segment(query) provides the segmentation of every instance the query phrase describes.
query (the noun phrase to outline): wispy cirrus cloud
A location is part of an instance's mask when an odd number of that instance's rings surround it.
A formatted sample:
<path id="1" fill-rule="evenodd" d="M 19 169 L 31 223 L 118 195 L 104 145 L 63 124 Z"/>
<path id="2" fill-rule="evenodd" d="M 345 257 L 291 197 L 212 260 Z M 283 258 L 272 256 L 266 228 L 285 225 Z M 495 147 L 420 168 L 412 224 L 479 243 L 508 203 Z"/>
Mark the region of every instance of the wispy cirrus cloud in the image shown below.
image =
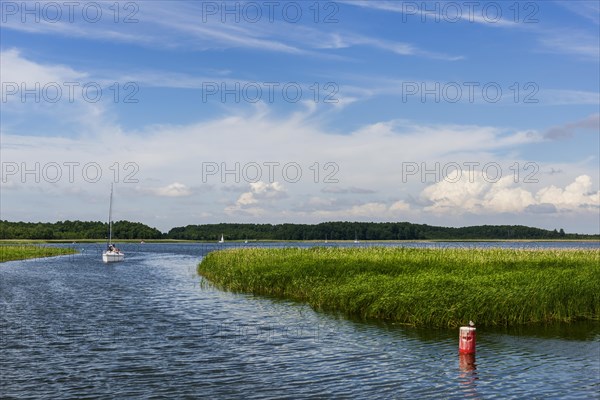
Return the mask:
<path id="1" fill-rule="evenodd" d="M 509 3 L 494 3 L 492 15 L 487 15 L 488 11 L 484 12 L 485 4 L 476 2 L 466 3 L 452 2 L 448 5 L 443 2 L 385 1 L 378 1 L 352 0 L 344 3 L 353 6 L 401 14 L 403 23 L 412 22 L 431 24 L 440 23 L 451 25 L 455 23 L 474 24 L 484 27 L 526 31 L 534 38 L 540 46 L 538 51 L 575 55 L 592 60 L 596 60 L 600 57 L 598 32 L 596 28 L 591 29 L 554 26 L 550 28 L 540 16 L 540 6 L 533 2 L 520 5 L 515 9 L 515 4 Z M 598 25 L 600 17 L 599 3 L 595 1 L 579 1 L 575 2 L 561 1 L 556 3 L 568 9 L 577 15 Z M 516 10 L 520 10 L 520 14 L 515 14 Z"/>
<path id="2" fill-rule="evenodd" d="M 545 89 L 540 91 L 536 96 L 539 97 L 540 103 L 544 105 L 600 105 L 600 92 L 595 92 L 578 90 L 556 89 Z"/>
<path id="3" fill-rule="evenodd" d="M 6 16 L 2 28 L 35 34 L 71 36 L 104 41 L 115 41 L 147 47 L 174 48 L 186 48 L 192 51 L 238 47 L 288 53 L 304 54 L 305 50 L 283 42 L 274 37 L 270 38 L 268 30 L 260 29 L 259 24 L 225 23 L 213 18 L 203 21 L 201 4 L 191 4 L 181 1 L 155 1 L 140 3 L 130 2 L 137 7 L 130 22 L 120 17 L 115 22 L 114 4 L 101 2 L 93 3 L 103 17 L 93 23 L 74 12 L 75 18 L 61 18 L 53 22 L 43 19 L 37 20 L 35 15 L 23 22 L 20 12 Z M 43 1 L 36 5 L 40 10 L 45 4 L 54 2 Z"/>
<path id="4" fill-rule="evenodd" d="M 306 24 L 285 22 L 280 19 L 260 18 L 257 22 L 237 21 L 233 17 L 223 20 L 214 16 L 206 18 L 206 11 L 201 3 L 191 3 L 179 1 L 168 2 L 155 1 L 141 3 L 135 14 L 135 23 L 114 22 L 112 18 L 104 17 L 96 23 L 90 23 L 80 18 L 71 21 L 64 19 L 55 22 L 41 21 L 23 23 L 18 16 L 10 16 L 3 24 L 3 28 L 34 34 L 73 36 L 102 41 L 116 41 L 146 47 L 156 47 L 197 51 L 232 49 L 249 49 L 261 51 L 330 58 L 349 58 L 330 51 L 358 46 L 369 47 L 402 56 L 413 56 L 452 61 L 460 60 L 464 56 L 447 54 L 433 50 L 425 49 L 413 43 L 393 41 L 361 33 L 338 30 L 335 24 L 323 30 L 323 25 L 316 27 Z M 97 3 L 105 16 L 111 16 L 114 12 L 110 3 Z M 224 3 L 214 3 L 221 7 L 225 7 Z"/>
<path id="5" fill-rule="evenodd" d="M 305 44 L 308 48 L 331 50 L 347 49 L 355 47 L 360 47 L 371 48 L 402 56 L 412 56 L 449 61 L 457 61 L 465 58 L 461 55 L 452 55 L 437 51 L 424 49 L 416 43 L 390 40 L 372 35 L 362 34 L 358 32 L 351 32 L 339 29 L 328 31 L 323 31 L 302 27 L 298 28 L 285 33 L 290 39 Z"/>
<path id="6" fill-rule="evenodd" d="M 539 43 L 543 46 L 541 51 L 552 53 L 575 55 L 585 59 L 597 61 L 600 59 L 600 39 L 597 30 L 593 34 L 579 29 L 556 28 L 552 30 L 540 30 L 538 38 Z"/>
<path id="7" fill-rule="evenodd" d="M 573 13 L 579 16 L 592 22 L 597 25 L 600 25 L 600 3 L 596 0 L 580 0 L 575 2 L 566 0 L 562 0 L 560 1 L 556 1 L 556 3 Z"/>
<path id="8" fill-rule="evenodd" d="M 484 4 L 476 2 L 467 3 L 453 2 L 448 5 L 442 2 L 389 1 L 391 0 L 374 1 L 360 0 L 341 1 L 347 5 L 402 14 L 403 16 L 402 22 L 405 23 L 412 20 L 417 22 L 432 23 L 443 21 L 450 23 L 464 22 L 469 23 L 474 23 L 496 27 L 516 27 L 520 24 L 508 18 L 502 18 L 502 9 L 498 14 L 494 15 L 495 10 L 488 15 L 482 11 Z M 500 7 L 497 2 L 494 8 Z"/>

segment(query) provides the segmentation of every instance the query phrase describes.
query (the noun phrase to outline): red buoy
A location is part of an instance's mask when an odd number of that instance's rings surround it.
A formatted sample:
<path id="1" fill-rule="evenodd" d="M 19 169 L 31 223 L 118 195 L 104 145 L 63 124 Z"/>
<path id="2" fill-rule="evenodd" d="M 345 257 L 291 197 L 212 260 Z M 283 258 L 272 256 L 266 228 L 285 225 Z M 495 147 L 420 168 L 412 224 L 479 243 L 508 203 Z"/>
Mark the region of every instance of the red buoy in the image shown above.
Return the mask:
<path id="1" fill-rule="evenodd" d="M 473 326 L 469 326 L 467 327 L 460 327 L 459 336 L 459 354 L 475 354 L 476 350 L 476 328 Z"/>

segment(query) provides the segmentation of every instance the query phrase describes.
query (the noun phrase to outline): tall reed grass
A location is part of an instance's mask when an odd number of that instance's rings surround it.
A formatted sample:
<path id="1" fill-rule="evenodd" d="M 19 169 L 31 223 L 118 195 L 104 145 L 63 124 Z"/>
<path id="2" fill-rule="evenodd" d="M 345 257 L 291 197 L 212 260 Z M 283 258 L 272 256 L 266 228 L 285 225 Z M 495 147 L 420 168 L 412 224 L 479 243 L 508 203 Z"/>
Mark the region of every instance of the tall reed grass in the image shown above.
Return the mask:
<path id="1" fill-rule="evenodd" d="M 19 244 L 13 245 L 14 244 L 8 245 L 0 244 L 0 262 L 34 258 L 48 257 L 61 255 L 72 254 L 76 252 L 75 250 L 68 248 L 61 248 L 36 245 Z"/>
<path id="2" fill-rule="evenodd" d="M 598 319 L 600 308 L 600 250 L 559 250 L 427 248 L 380 247 L 360 248 L 338 248 L 317 247 L 272 249 L 254 248 L 225 250 L 209 253 L 198 266 L 198 272 L 219 287 L 233 291 L 273 296 L 306 302 L 317 310 L 340 312 L 347 315 L 388 320 L 417 326 L 454 327 L 472 320 L 479 325 L 516 325 L 533 323 L 568 322 L 580 319 Z"/>

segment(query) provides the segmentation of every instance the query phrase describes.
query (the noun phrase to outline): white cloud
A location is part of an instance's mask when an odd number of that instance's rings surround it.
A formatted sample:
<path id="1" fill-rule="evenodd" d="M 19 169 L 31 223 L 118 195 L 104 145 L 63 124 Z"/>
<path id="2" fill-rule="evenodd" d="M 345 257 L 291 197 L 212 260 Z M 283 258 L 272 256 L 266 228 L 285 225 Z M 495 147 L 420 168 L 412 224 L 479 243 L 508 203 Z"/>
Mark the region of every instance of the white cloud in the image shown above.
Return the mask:
<path id="1" fill-rule="evenodd" d="M 154 189 L 151 189 L 152 193 L 158 196 L 171 197 L 181 197 L 190 196 L 192 193 L 189 187 L 181 183 L 176 182 L 166 186 Z"/>
<path id="2" fill-rule="evenodd" d="M 394 202 L 389 208 L 390 211 L 395 212 L 406 211 L 410 210 L 410 205 L 404 201 L 403 200 L 399 200 L 399 201 Z"/>
<path id="3" fill-rule="evenodd" d="M 102 89 L 114 81 L 91 76 L 88 72 L 78 71 L 66 65 L 35 62 L 20 53 L 19 49 L 0 50 L 0 75 L 2 82 L 1 97 L 3 112 L 2 133 L 24 125 L 29 129 L 35 125 L 42 135 L 53 135 L 62 136 L 73 131 L 76 125 L 76 130 L 90 134 L 98 133 L 100 126 L 114 131 L 116 127 L 110 126 L 113 119 L 108 112 L 112 97 L 105 91 L 102 95 Z M 41 134 L 35 131 L 24 132 L 29 135 Z"/>
<path id="4" fill-rule="evenodd" d="M 329 207 L 335 204 L 335 199 L 333 198 L 324 198 L 316 196 L 311 196 L 307 203 L 310 206 L 317 208 Z"/>
<path id="5" fill-rule="evenodd" d="M 102 13 L 105 16 L 96 23 L 91 23 L 82 18 L 79 9 L 75 14 L 76 18 L 70 23 L 68 18 L 63 18 L 53 23 L 43 20 L 37 23 L 21 23 L 20 13 L 7 16 L 3 28 L 35 34 L 48 34 L 91 39 L 105 41 L 109 40 L 144 46 L 158 46 L 164 48 L 180 47 L 196 51 L 215 49 L 241 48 L 299 55 L 309 55 L 326 58 L 340 58 L 322 49 L 338 49 L 361 45 L 368 46 L 404 56 L 420 56 L 437 59 L 456 60 L 463 58 L 419 48 L 413 44 L 389 41 L 374 37 L 347 32 L 336 32 L 337 24 L 320 24 L 319 29 L 300 22 L 312 20 L 308 2 L 303 6 L 301 12 L 304 16 L 299 23 L 291 23 L 283 18 L 281 8 L 274 19 L 270 20 L 270 11 L 262 9 L 262 17 L 255 21 L 248 21 L 253 18 L 240 11 L 237 15 L 222 16 L 219 12 L 224 10 L 225 3 L 214 3 L 217 13 L 213 14 L 205 9 L 206 3 L 153 1 L 144 3 L 135 10 L 130 7 L 120 17 L 133 16 L 137 23 L 114 23 L 114 9 L 111 3 L 94 3 L 103 8 Z M 64 14 L 69 13 L 65 6 Z"/>
<path id="6" fill-rule="evenodd" d="M 225 212 L 229 214 L 241 212 L 246 213 L 250 213 L 254 215 L 258 215 L 264 213 L 267 206 L 272 206 L 274 200 L 283 199 L 287 197 L 287 192 L 281 183 L 277 182 L 268 183 L 261 181 L 249 183 L 249 191 L 243 193 L 239 196 L 234 205 L 230 205 L 225 208 Z"/>
<path id="7" fill-rule="evenodd" d="M 285 117 L 274 117 L 268 107 L 262 105 L 253 113 L 228 116 L 190 125 L 152 127 L 135 133 L 101 127 L 100 133 L 71 138 L 23 136 L 2 134 L 2 161 L 33 164 L 78 162 L 74 183 L 67 182 L 64 167 L 62 186 L 84 188 L 86 192 L 105 196 L 107 180 L 113 179 L 116 161 L 121 186 L 126 175 L 125 164 L 131 161 L 138 169 L 134 177 L 141 191 L 156 196 L 190 198 L 204 202 L 206 210 L 216 220 L 225 215 L 242 215 L 286 220 L 370 218 L 377 219 L 395 219 L 418 213 L 421 206 L 407 203 L 406 199 L 418 194 L 423 186 L 419 174 L 404 183 L 402 176 L 402 162 L 437 162 L 460 161 L 499 162 L 507 173 L 514 160 L 503 154 L 524 144 L 540 142 L 540 135 L 483 126 L 463 125 L 425 125 L 399 120 L 371 124 L 348 134 L 332 134 L 315 120 L 309 120 L 307 115 L 296 114 Z M 430 204 L 423 210 L 442 213 L 446 210 L 482 213 L 521 212 L 530 206 L 545 203 L 555 204 L 559 211 L 566 209 L 562 202 L 547 198 L 552 192 L 537 195 L 526 185 L 510 184 L 510 175 L 491 185 L 479 178 L 474 183 L 438 184 L 424 189 L 422 200 Z M 571 174 L 543 175 L 553 183 L 575 178 L 573 173 L 578 171 L 589 175 L 589 161 L 578 166 L 567 164 L 550 165 Z M 99 163 L 104 174 L 99 186 L 82 180 L 81 171 L 84 165 L 93 162 Z M 250 162 L 262 166 L 262 180 L 254 183 L 244 182 L 241 170 Z M 283 166 L 290 162 L 298 163 L 303 174 L 299 182 L 291 183 L 282 173 Z M 325 184 L 321 181 L 327 173 L 323 168 L 327 161 L 338 165 L 338 185 Z M 230 188 L 234 182 L 236 173 L 222 174 L 221 169 L 235 170 L 235 163 L 240 163 L 237 179 L 247 187 L 243 191 L 217 190 Z M 18 182 L 18 174 L 8 178 L 15 182 L 12 193 L 31 186 L 43 187 L 51 185 Z M 215 163 L 219 170 L 215 175 L 203 176 L 203 166 L 208 162 Z M 201 197 L 194 197 L 195 190 L 210 185 L 214 190 Z M 320 178 L 314 182 L 314 163 L 319 162 Z M 160 208 L 159 203 L 147 206 L 148 213 Z M 271 172 L 264 163 L 275 163 Z M 339 202 L 338 196 L 348 199 L 347 203 Z M 99 153 L 98 149 L 109 149 L 109 153 Z M 319 198 L 321 193 L 328 193 L 325 199 Z M 360 202 L 354 197 L 353 193 L 360 195 Z M 565 197 L 575 189 L 568 189 Z"/>
<path id="8" fill-rule="evenodd" d="M 541 189 L 536 193 L 536 197 L 539 203 L 547 203 L 555 205 L 558 210 L 577 210 L 583 208 L 589 208 L 597 210 L 600 205 L 600 191 L 593 192 L 591 176 L 583 175 L 577 177 L 574 182 L 568 185 L 563 189 L 552 185 L 546 188 Z"/>
<path id="9" fill-rule="evenodd" d="M 385 204 L 381 203 L 377 203 L 371 202 L 372 203 L 367 203 L 352 207 L 351 209 L 347 210 L 348 215 L 354 217 L 369 217 L 378 216 L 385 212 L 389 209 Z"/>
<path id="10" fill-rule="evenodd" d="M 594 158 L 576 163 L 554 163 L 540 170 L 556 168 L 569 173 L 546 175 L 545 185 L 532 186 L 512 184 L 508 178 L 492 184 L 479 180 L 472 184 L 461 182 L 449 185 L 434 185 L 424 190 L 422 200 L 428 203 L 425 207 L 407 199 L 419 194 L 423 186 L 417 174 L 411 182 L 403 182 L 402 163 L 478 161 L 483 164 L 491 160 L 502 164 L 505 174 L 518 156 L 522 146 L 534 143 L 544 144 L 543 135 L 535 131 L 507 129 L 491 126 L 446 124 L 426 124 L 403 120 L 376 121 L 349 132 L 333 133 L 320 118 L 315 103 L 292 114 L 276 114 L 275 108 L 260 102 L 244 110 L 230 110 L 223 116 L 189 124 L 142 127 L 135 131 L 127 131 L 104 117 L 101 110 L 83 105 L 70 127 L 71 137 L 21 135 L 2 126 L 2 161 L 30 167 L 39 162 L 43 176 L 43 167 L 53 162 L 63 166 L 63 178 L 56 184 L 32 181 L 32 175 L 23 177 L 20 172 L 7 178 L 11 189 L 2 195 L 2 210 L 4 218 L 46 220 L 59 209 L 74 220 L 92 212 L 90 200 L 103 199 L 97 206 L 103 212 L 108 183 L 114 179 L 116 171 L 121 194 L 133 200 L 129 204 L 145 201 L 145 206 L 120 211 L 123 217 L 147 221 L 148 215 L 159 216 L 167 228 L 188 222 L 187 218 L 209 218 L 214 222 L 242 217 L 301 222 L 327 219 L 400 220 L 432 211 L 446 219 L 445 211 L 485 214 L 536 212 L 587 210 L 597 208 L 597 193 L 591 193 L 597 162 Z M 62 65 L 40 64 L 25 58 L 16 50 L 7 50 L 2 60 L 11 80 L 24 78 L 19 69 L 32 75 L 27 79 L 91 79 L 90 75 Z M 223 168 L 231 170 L 237 164 L 255 163 L 262 166 L 262 175 L 259 182 L 245 182 L 240 172 L 223 176 Z M 101 181 L 92 182 L 82 175 L 83 166 L 97 162 L 103 173 Z M 282 172 L 283 165 L 296 162 L 302 170 L 301 180 L 292 183 Z M 328 162 L 337 167 L 338 185 L 325 184 L 322 179 L 332 170 L 323 168 Z M 165 208 L 165 203 L 178 197 L 177 206 L 194 208 L 202 204 L 202 213 L 190 213 L 188 208 Z M 131 187 L 124 180 L 132 170 L 125 167 L 127 163 L 135 168 L 136 189 L 122 190 Z M 216 163 L 220 170 L 214 175 L 204 176 L 203 166 L 208 162 Z M 65 163 L 78 163 L 71 182 Z M 578 179 L 574 186 L 565 180 L 589 174 L 589 181 Z M 239 191 L 231 190 L 231 184 L 241 182 L 245 186 Z M 275 165 L 273 178 L 264 163 Z M 202 196 L 197 194 L 209 186 L 214 190 Z M 74 113 L 71 108 L 54 118 Z M 315 181 L 315 162 L 320 173 Z"/>
<path id="11" fill-rule="evenodd" d="M 508 213 L 521 213 L 541 207 L 548 209 L 553 207 L 557 212 L 590 211 L 597 213 L 600 206 L 600 191 L 592 192 L 592 179 L 586 175 L 578 176 L 573 183 L 569 184 L 563 189 L 552 185 L 541 189 L 534 193 L 518 186 L 514 181 L 512 176 L 506 176 L 495 182 L 481 174 L 473 172 L 469 173 L 463 171 L 462 178 L 457 182 L 443 180 L 424 189 L 421 194 L 422 199 L 431 203 L 423 209 L 427 212 L 444 213 L 464 213 L 485 214 Z"/>
<path id="12" fill-rule="evenodd" d="M 77 71 L 65 65 L 45 65 L 34 62 L 22 56 L 20 50 L 13 48 L 0 52 L 0 67 L 2 71 L 2 81 L 5 85 L 3 85 L 2 90 L 6 87 L 6 83 L 13 82 L 26 84 L 28 89 L 33 88 L 36 83 L 43 85 L 48 83 L 57 82 L 61 83 L 66 82 L 79 81 L 88 77 L 88 73 Z"/>
<path id="13" fill-rule="evenodd" d="M 393 202 L 372 201 L 364 202 L 349 206 L 346 205 L 333 199 L 311 199 L 308 205 L 293 212 L 298 217 L 308 218 L 312 220 L 316 218 L 320 221 L 325 220 L 352 220 L 375 221 L 401 220 L 413 215 L 413 211 L 407 203 L 401 200 Z"/>

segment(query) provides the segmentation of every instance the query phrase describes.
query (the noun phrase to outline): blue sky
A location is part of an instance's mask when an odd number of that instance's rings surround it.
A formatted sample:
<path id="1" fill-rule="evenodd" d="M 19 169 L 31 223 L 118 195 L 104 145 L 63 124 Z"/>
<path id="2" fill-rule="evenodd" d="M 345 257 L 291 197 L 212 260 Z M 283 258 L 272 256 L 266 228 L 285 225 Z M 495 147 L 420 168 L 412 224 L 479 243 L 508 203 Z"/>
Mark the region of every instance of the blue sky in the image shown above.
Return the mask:
<path id="1" fill-rule="evenodd" d="M 492 2 L 415 2 L 387 1 L 287 2 L 192 2 L 176 1 L 100 2 L 1 2 L 0 48 L 2 177 L 1 218 L 15 221 L 104 220 L 110 183 L 115 183 L 115 218 L 143 222 L 165 231 L 177 225 L 225 222 L 313 223 L 336 220 L 399 221 L 454 226 L 489 224 L 522 224 L 572 232 L 599 233 L 600 3 L 596 1 Z"/>

